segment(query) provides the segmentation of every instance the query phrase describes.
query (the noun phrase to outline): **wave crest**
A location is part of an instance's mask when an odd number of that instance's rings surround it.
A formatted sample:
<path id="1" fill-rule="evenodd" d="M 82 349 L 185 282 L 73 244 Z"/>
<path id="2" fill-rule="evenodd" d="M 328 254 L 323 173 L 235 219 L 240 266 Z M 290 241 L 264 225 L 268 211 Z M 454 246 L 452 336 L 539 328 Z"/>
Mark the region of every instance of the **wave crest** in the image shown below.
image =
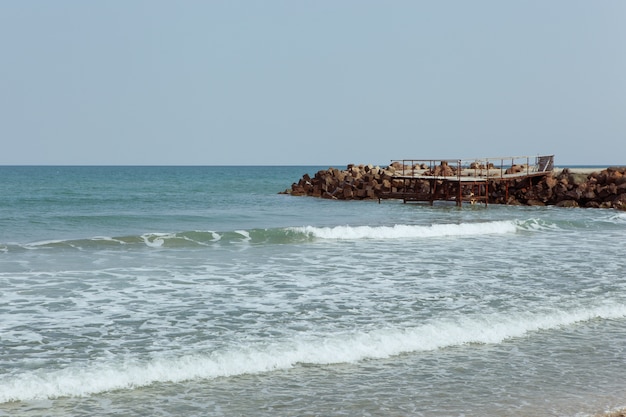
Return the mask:
<path id="1" fill-rule="evenodd" d="M 368 359 L 381 359 L 410 352 L 429 351 L 454 346 L 473 344 L 496 344 L 512 338 L 523 337 L 533 332 L 554 329 L 596 319 L 622 319 L 626 317 L 626 305 L 615 303 L 568 310 L 548 310 L 541 312 L 524 312 L 516 314 L 490 315 L 432 320 L 420 326 L 408 328 L 389 328 L 370 331 L 356 331 L 322 336 L 318 335 L 304 335 L 294 340 L 237 347 L 227 351 L 191 354 L 178 357 L 160 357 L 148 362 L 128 361 L 121 363 L 109 362 L 49 371 L 35 371 L 11 377 L 4 377 L 0 384 L 0 403 L 50 398 L 85 396 L 118 389 L 131 389 L 161 382 L 177 383 L 197 379 L 209 379 L 247 374 L 254 374 L 289 368 L 302 364 L 324 365 L 342 363 L 353 363 Z"/>
<path id="2" fill-rule="evenodd" d="M 544 221 L 531 219 L 526 221 L 512 220 L 450 224 L 415 225 L 399 224 L 391 226 L 352 226 L 348 225 L 329 227 L 308 226 L 265 229 L 236 230 L 223 232 L 211 231 L 190 231 L 174 233 L 162 233 L 158 232 L 116 237 L 97 236 L 93 238 L 43 241 L 24 244 L 5 244 L 0 247 L 0 251 L 65 249 L 88 250 L 105 250 L 123 247 L 145 247 L 157 249 L 203 247 L 214 245 L 245 244 L 285 244 L 306 242 L 315 239 L 338 240 L 387 239 L 385 240 L 442 237 L 492 235 L 514 233 L 518 231 L 539 231 L 554 230 L 555 226 Z"/>
<path id="3" fill-rule="evenodd" d="M 415 225 L 371 226 L 346 226 L 324 227 L 315 227 L 311 226 L 292 228 L 292 230 L 317 238 L 324 239 L 399 239 L 414 238 L 460 236 L 515 233 L 518 227 L 516 221 L 496 221 L 492 222 L 451 224 L 434 224 L 429 226 Z"/>

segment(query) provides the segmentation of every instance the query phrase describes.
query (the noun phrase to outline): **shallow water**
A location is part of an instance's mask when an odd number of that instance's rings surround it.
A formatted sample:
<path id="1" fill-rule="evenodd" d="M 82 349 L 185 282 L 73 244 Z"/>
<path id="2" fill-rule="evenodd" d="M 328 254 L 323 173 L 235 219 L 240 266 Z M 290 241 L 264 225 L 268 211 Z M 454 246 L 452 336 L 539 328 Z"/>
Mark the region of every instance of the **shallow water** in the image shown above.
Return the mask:
<path id="1" fill-rule="evenodd" d="M 626 405 L 626 389 L 621 376 L 626 357 L 626 265 L 623 254 L 626 214 L 617 211 L 495 206 L 455 207 L 442 202 L 433 206 L 386 201 L 331 201 L 277 194 L 306 173 L 314 174 L 319 167 L 0 167 L 3 175 L 0 231 L 0 415 L 268 415 L 427 416 L 586 415 Z"/>

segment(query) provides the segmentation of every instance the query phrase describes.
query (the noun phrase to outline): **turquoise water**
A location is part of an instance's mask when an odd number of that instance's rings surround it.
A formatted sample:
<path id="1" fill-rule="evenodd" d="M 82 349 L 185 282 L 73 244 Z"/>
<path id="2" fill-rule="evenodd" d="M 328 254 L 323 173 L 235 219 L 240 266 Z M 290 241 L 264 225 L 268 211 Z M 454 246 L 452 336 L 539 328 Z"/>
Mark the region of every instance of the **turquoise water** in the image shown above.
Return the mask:
<path id="1" fill-rule="evenodd" d="M 624 256 L 626 214 L 620 211 L 524 207 L 403 204 L 395 201 L 334 201 L 278 194 L 304 175 L 328 167 L 0 167 L 0 415 L 254 416 L 583 416 L 626 405 L 623 371 L 626 359 L 626 263 Z"/>

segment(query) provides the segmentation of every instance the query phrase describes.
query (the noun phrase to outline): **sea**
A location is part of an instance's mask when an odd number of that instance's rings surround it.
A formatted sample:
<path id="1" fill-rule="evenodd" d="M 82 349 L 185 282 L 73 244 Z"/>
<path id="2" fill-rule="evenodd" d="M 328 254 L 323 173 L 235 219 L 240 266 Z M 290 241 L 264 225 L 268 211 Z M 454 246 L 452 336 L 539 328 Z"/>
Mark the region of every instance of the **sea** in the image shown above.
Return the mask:
<path id="1" fill-rule="evenodd" d="M 280 194 L 307 173 L 312 175 L 326 166 L 0 166 L 0 416 L 516 416 L 591 416 L 626 406 L 626 212 L 607 209 L 536 207 L 405 203 L 396 200 L 340 201 Z"/>

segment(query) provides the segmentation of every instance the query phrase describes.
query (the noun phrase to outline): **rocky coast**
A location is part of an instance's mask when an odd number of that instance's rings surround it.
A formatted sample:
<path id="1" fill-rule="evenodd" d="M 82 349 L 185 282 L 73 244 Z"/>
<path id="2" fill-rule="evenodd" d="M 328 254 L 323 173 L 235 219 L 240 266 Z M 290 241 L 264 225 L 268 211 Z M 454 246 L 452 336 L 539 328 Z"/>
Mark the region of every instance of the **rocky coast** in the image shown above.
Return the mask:
<path id="1" fill-rule="evenodd" d="M 487 204 L 498 204 L 540 206 L 552 205 L 562 207 L 607 208 L 626 210 L 626 166 L 602 169 L 558 168 L 540 177 L 526 177 L 504 182 L 498 179 L 488 180 Z M 329 199 L 348 200 L 378 199 L 395 192 L 406 186 L 405 182 L 398 178 L 401 167 L 395 164 L 384 167 L 369 165 L 349 165 L 344 169 L 330 168 L 319 171 L 312 176 L 306 174 L 283 193 L 298 196 L 309 196 Z M 423 186 L 423 180 L 415 179 L 410 186 L 416 189 Z"/>

